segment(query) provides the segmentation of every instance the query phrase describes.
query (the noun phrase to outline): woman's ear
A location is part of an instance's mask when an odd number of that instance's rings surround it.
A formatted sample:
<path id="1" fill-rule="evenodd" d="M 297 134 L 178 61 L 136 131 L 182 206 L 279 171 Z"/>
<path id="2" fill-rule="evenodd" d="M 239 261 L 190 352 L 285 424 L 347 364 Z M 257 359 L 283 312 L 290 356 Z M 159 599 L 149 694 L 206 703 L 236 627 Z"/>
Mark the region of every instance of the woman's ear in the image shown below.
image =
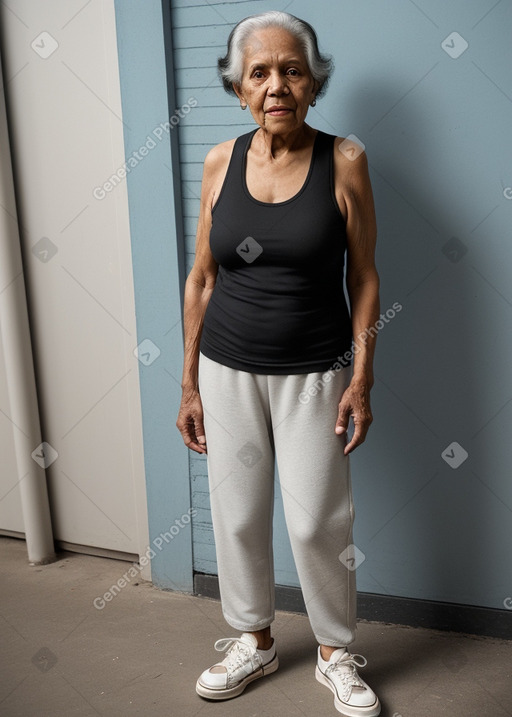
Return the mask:
<path id="1" fill-rule="evenodd" d="M 240 102 L 240 106 L 243 110 L 247 109 L 247 103 L 243 95 L 239 86 L 234 83 L 232 83 L 233 88 Z"/>

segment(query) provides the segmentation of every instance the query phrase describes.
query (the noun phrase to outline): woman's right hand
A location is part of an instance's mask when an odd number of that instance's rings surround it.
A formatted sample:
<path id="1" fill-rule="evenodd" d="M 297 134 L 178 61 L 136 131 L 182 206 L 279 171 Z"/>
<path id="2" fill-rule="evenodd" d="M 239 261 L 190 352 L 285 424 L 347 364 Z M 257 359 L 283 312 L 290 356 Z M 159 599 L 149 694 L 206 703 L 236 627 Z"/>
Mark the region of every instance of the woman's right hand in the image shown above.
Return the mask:
<path id="1" fill-rule="evenodd" d="M 194 389 L 188 389 L 184 388 L 180 408 L 176 425 L 182 435 L 185 445 L 190 449 L 202 454 L 207 453 L 206 442 L 203 420 L 203 410 L 202 403 L 199 392 Z"/>

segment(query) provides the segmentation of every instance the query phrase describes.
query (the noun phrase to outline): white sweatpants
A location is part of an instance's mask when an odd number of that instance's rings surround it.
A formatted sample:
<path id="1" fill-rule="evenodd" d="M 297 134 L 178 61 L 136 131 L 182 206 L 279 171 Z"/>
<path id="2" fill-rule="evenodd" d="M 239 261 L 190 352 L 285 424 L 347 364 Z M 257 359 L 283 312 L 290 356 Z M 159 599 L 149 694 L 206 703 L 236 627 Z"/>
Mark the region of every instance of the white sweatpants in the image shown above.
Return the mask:
<path id="1" fill-rule="evenodd" d="M 199 389 L 203 405 L 211 506 L 222 608 L 225 619 L 233 628 L 243 631 L 255 631 L 270 625 L 274 618 L 274 576 L 272 538 L 274 483 L 274 461 L 277 460 L 286 524 L 305 603 L 313 633 L 320 644 L 343 647 L 354 641 L 356 626 L 356 593 L 355 572 L 339 556 L 352 542 L 352 529 L 354 517 L 349 458 L 342 453 L 347 439 L 334 433 L 340 399 L 350 380 L 351 367 L 331 373 L 328 381 L 324 372 L 293 375 L 263 375 L 232 369 L 199 354 Z"/>

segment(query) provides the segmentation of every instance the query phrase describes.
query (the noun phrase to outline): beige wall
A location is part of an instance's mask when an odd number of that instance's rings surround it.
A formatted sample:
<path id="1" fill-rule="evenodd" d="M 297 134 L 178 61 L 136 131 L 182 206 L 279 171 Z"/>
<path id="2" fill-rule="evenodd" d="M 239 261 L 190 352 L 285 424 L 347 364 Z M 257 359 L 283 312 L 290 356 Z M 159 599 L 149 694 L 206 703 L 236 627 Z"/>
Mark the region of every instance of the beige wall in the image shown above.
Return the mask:
<path id="1" fill-rule="evenodd" d="M 114 3 L 110 1 L 86 4 L 21 0 L 13 12 L 1 7 L 3 58 L 10 133 L 43 438 L 59 453 L 47 470 L 55 540 L 140 555 L 147 548 L 148 536 L 139 388 L 138 361 L 133 352 L 136 345 L 136 332 L 126 184 L 122 184 L 101 201 L 92 194 L 124 161 L 123 130 L 118 71 Z M 0 529 L 23 531 L 12 449 L 12 425 L 4 415 L 0 421 L 0 444 L 3 456 L 0 499 Z M 0 406 L 5 407 L 6 394 L 3 373 L 0 379 Z"/>

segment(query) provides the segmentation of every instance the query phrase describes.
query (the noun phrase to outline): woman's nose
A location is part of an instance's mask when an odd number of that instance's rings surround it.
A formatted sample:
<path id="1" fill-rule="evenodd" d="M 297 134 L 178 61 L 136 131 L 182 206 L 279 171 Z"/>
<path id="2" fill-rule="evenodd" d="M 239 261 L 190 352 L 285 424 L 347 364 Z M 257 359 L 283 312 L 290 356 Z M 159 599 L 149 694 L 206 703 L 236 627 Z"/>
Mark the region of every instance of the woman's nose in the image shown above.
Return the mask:
<path id="1" fill-rule="evenodd" d="M 285 93 L 289 89 L 285 78 L 281 73 L 276 72 L 271 74 L 269 78 L 268 91 L 269 95 L 277 95 Z"/>

